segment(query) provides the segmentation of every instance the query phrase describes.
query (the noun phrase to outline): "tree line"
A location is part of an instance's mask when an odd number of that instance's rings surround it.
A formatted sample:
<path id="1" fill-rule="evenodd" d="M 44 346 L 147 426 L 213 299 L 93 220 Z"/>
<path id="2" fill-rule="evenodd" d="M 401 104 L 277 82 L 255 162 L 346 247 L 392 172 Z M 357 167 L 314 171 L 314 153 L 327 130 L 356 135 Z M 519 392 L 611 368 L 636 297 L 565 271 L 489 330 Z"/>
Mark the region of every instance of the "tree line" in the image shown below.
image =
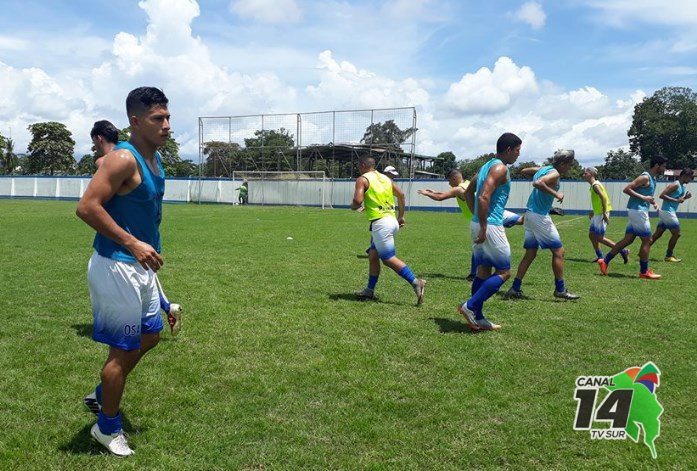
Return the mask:
<path id="1" fill-rule="evenodd" d="M 603 164 L 596 166 L 601 179 L 631 179 L 643 171 L 652 156 L 662 154 L 668 161 L 668 169 L 697 168 L 697 93 L 686 87 L 667 87 L 659 90 L 636 105 L 628 134 L 629 150 L 619 149 L 608 151 Z M 256 130 L 251 138 L 244 138 L 244 148 L 237 143 L 218 141 L 205 142 L 202 149 L 206 160 L 201 167 L 179 156 L 179 145 L 172 136 L 160 150 L 167 175 L 183 177 L 200 174 L 211 177 L 230 176 L 235 171 L 278 170 L 295 170 L 297 166 L 294 136 L 285 128 L 277 130 Z M 17 154 L 13 140 L 0 134 L 0 174 L 91 175 L 94 171 L 95 149 L 77 160 L 73 157 L 75 142 L 70 131 L 60 122 L 42 122 L 28 125 L 32 138 L 25 154 Z M 383 123 L 374 123 L 367 128 L 360 142 L 370 144 L 385 144 L 401 151 L 401 145 L 416 132 L 416 128 L 400 129 L 391 119 Z M 428 171 L 444 175 L 454 168 L 460 168 L 466 177 L 471 177 L 482 164 L 494 155 L 485 154 L 469 159 L 458 160 L 455 154 L 449 151 L 440 153 Z M 511 167 L 511 178 L 522 178 L 521 169 L 537 163 L 528 161 Z M 565 178 L 580 179 L 583 172 L 581 165 L 577 163 Z M 120 130 L 119 140 L 128 140 L 129 128 Z M 327 162 L 318 162 L 317 170 L 328 170 L 331 175 L 334 169 L 322 168 Z"/>

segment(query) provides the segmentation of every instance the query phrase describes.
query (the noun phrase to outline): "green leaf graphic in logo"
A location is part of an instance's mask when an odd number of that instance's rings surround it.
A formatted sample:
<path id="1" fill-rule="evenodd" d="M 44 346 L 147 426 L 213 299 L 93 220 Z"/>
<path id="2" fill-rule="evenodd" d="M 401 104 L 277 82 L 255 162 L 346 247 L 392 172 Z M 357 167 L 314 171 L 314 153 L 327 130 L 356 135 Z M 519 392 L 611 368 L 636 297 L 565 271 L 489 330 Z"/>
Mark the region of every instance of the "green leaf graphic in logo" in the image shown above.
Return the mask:
<path id="1" fill-rule="evenodd" d="M 607 386 L 606 389 L 613 391 L 619 389 L 634 389 L 628 421 L 625 429 L 629 437 L 635 442 L 639 441 L 640 430 L 644 429 L 644 443 L 649 447 L 652 457 L 656 458 L 657 454 L 654 442 L 660 434 L 660 417 L 664 409 L 657 399 L 654 391 L 660 384 L 660 370 L 651 361 L 640 368 L 636 367 L 630 368 L 613 377 L 614 386 Z"/>

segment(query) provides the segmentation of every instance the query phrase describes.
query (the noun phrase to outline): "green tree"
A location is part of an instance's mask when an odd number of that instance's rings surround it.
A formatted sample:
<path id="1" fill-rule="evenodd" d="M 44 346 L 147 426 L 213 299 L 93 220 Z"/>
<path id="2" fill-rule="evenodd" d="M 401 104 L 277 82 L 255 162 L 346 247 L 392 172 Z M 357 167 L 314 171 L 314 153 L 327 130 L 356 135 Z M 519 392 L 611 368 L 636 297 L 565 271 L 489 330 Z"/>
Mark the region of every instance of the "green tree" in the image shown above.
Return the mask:
<path id="1" fill-rule="evenodd" d="M 659 90 L 635 106 L 632 124 L 628 132 L 631 151 L 639 155 L 642 161 L 647 161 L 655 155 L 661 154 L 668 159 L 668 168 L 694 167 L 697 162 L 697 94 L 688 88 L 678 87 L 667 87 Z"/>
<path id="2" fill-rule="evenodd" d="M 473 159 L 466 159 L 460 163 L 459 167 L 462 172 L 465 179 L 471 180 L 481 167 L 485 163 L 496 156 L 494 153 L 490 153 L 481 155 Z"/>
<path id="3" fill-rule="evenodd" d="M 11 173 L 7 171 L 7 165 L 5 157 L 5 149 L 7 140 L 1 133 L 0 136 L 0 174 Z"/>
<path id="4" fill-rule="evenodd" d="M 14 151 L 14 142 L 12 138 L 5 139 L 3 163 L 4 164 L 6 173 L 10 174 L 14 173 L 18 165 L 18 160 L 17 156 Z"/>
<path id="5" fill-rule="evenodd" d="M 95 162 L 95 156 L 92 154 L 84 154 L 77 164 L 77 168 L 76 173 L 79 175 L 91 175 L 95 173 L 97 168 Z"/>
<path id="6" fill-rule="evenodd" d="M 444 160 L 438 160 L 434 161 L 431 171 L 435 173 L 441 174 L 447 176 L 449 172 L 457 167 L 456 157 L 453 152 L 449 151 L 441 152 L 437 157 Z"/>
<path id="7" fill-rule="evenodd" d="M 192 161 L 185 159 L 183 160 L 179 155 L 179 145 L 171 134 L 164 145 L 158 148 L 162 159 L 163 166 L 166 176 L 171 177 L 184 177 L 198 174 L 198 168 Z M 128 141 L 130 138 L 130 126 L 119 130 L 118 141 Z M 92 147 L 93 152 L 96 152 L 96 148 Z"/>
<path id="8" fill-rule="evenodd" d="M 572 167 L 566 175 L 561 177 L 562 180 L 578 180 L 582 179 L 583 173 L 583 168 L 580 163 L 575 159 Z M 550 157 L 546 160 L 544 165 L 552 165 L 553 157 Z"/>
<path id="9" fill-rule="evenodd" d="M 74 170 L 76 162 L 73 156 L 75 142 L 70 131 L 62 123 L 54 122 L 43 122 L 29 125 L 28 128 L 32 135 L 32 139 L 28 147 L 29 154 L 28 159 L 28 172 L 32 174 L 48 173 L 52 176 L 55 172 L 68 173 Z"/>
<path id="10" fill-rule="evenodd" d="M 362 143 L 375 145 L 376 144 L 384 145 L 395 149 L 402 150 L 401 145 L 417 131 L 417 128 L 413 127 L 401 130 L 394 120 L 388 120 L 383 123 L 374 123 L 368 126 L 361 141 Z"/>
<path id="11" fill-rule="evenodd" d="M 284 128 L 277 130 L 256 130 L 253 138 L 244 138 L 245 146 L 242 157 L 249 162 L 253 162 L 256 167 L 266 171 L 272 171 L 295 170 L 294 162 L 296 158 L 294 137 L 289 131 Z"/>
<path id="12" fill-rule="evenodd" d="M 509 167 L 510 175 L 510 179 L 529 179 L 522 174 L 522 169 L 539 165 L 533 161 L 526 161 L 524 162 L 519 162 Z"/>
<path id="13" fill-rule="evenodd" d="M 599 178 L 606 180 L 630 180 L 634 178 L 644 171 L 644 167 L 632 152 L 628 152 L 622 149 L 609 151 L 605 159 L 605 163 L 599 171 Z"/>
<path id="14" fill-rule="evenodd" d="M 231 176 L 233 171 L 240 170 L 246 170 L 247 163 L 245 158 L 247 155 L 243 152 L 238 144 L 219 141 L 211 141 L 204 144 L 203 154 L 206 156 L 204 175 L 213 177 L 226 176 Z"/>

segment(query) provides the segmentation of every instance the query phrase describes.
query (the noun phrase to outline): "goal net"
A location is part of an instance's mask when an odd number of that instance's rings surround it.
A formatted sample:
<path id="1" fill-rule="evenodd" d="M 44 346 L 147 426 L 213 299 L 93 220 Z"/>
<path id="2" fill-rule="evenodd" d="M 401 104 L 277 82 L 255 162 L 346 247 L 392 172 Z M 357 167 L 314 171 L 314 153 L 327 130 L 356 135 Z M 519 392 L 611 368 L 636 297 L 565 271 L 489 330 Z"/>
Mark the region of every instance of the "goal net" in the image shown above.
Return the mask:
<path id="1" fill-rule="evenodd" d="M 312 206 L 324 208 L 331 207 L 330 182 L 323 171 L 237 171 L 232 174 L 237 196 L 242 182 L 247 181 L 248 191 L 248 203 L 263 205 L 285 205 Z"/>

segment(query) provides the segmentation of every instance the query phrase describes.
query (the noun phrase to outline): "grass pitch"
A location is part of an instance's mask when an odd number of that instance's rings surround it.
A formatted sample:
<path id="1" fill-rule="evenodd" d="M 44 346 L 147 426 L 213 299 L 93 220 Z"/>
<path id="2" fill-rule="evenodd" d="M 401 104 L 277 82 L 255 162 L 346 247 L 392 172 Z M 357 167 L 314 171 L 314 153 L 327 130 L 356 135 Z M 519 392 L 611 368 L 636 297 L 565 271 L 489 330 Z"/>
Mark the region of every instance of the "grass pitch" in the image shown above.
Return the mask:
<path id="1" fill-rule="evenodd" d="M 415 307 L 413 291 L 399 276 L 384 268 L 377 289 L 379 302 L 357 302 L 351 294 L 366 284 L 368 263 L 363 254 L 370 240 L 365 216 L 344 210 L 182 205 L 165 205 L 163 226 L 164 268 L 159 274 L 170 300 L 183 304 L 186 316 L 181 335 L 173 339 L 167 335 L 130 375 L 123 404 L 127 432 L 137 455 L 124 460 L 110 456 L 88 437 L 93 420 L 80 401 L 95 386 L 107 349 L 91 340 L 91 317 L 85 267 L 91 252 L 92 230 L 74 216 L 75 202 L 2 200 L 0 204 L 0 406 L 0 469 L 453 469 L 504 468 L 517 469 L 642 468 L 657 465 L 668 469 L 695 468 L 697 406 L 693 398 L 697 332 L 692 292 L 697 282 L 697 221 L 686 219 L 676 253 L 685 259 L 680 265 L 662 262 L 667 236 L 654 247 L 651 264 L 664 280 L 639 280 L 636 257 L 626 266 L 616 259 L 608 277 L 600 277 L 587 236 L 588 219 L 571 216 L 556 218 L 567 252 L 566 277 L 569 289 L 583 296 L 577 303 L 554 300 L 550 253 L 541 251 L 524 281 L 525 301 L 490 300 L 485 314 L 504 328 L 500 333 L 471 334 L 455 311 L 456 304 L 468 297 L 470 286 L 465 280 L 470 255 L 467 232 L 460 214 L 412 212 L 397 239 L 398 255 L 428 282 L 424 306 Z M 575 378 L 580 375 L 610 375 L 653 360 L 663 372 L 657 396 L 664 408 L 656 462 L 642 443 L 591 440 L 587 432 L 573 432 Z M 515 269 L 522 255 L 522 227 L 508 229 Z M 626 220 L 613 218 L 608 236 L 620 239 Z"/>

